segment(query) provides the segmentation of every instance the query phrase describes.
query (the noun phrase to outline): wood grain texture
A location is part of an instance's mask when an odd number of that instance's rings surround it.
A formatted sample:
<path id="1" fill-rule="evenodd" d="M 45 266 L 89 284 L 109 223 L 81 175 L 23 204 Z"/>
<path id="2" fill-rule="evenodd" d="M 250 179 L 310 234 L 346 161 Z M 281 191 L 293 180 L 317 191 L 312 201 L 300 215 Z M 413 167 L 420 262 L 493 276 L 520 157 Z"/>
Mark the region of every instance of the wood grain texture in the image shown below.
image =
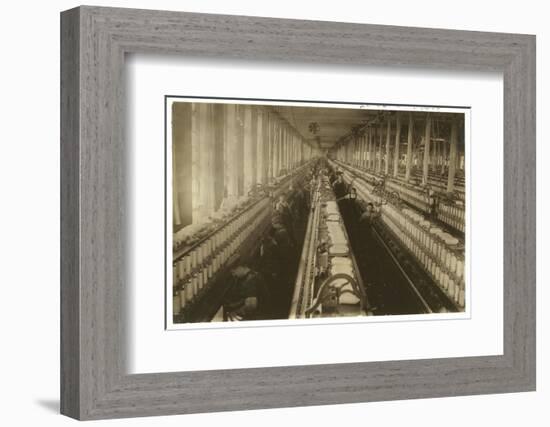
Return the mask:
<path id="1" fill-rule="evenodd" d="M 61 335 L 60 339 L 61 369 L 60 374 L 61 400 L 61 412 L 74 417 L 80 416 L 80 388 L 79 375 L 80 371 L 79 342 L 79 302 L 80 298 L 79 277 L 79 176 L 79 106 L 80 86 L 79 77 L 79 13 L 77 9 L 66 12 L 61 22 L 61 109 L 60 113 L 61 121 L 60 136 L 61 134 L 60 162 L 62 166 L 61 179 L 61 198 L 60 215 L 61 239 L 60 243 L 61 253 L 61 308 Z"/>
<path id="2" fill-rule="evenodd" d="M 61 154 L 61 248 L 61 316 L 61 405 L 63 414 L 80 419 L 92 419 L 252 409 L 535 390 L 535 36 L 296 20 L 89 7 L 82 7 L 62 13 L 61 112 L 62 123 Z M 299 67 L 315 63 L 353 67 L 366 64 L 461 70 L 501 71 L 504 76 L 504 354 L 499 356 L 209 371 L 128 375 L 125 368 L 126 330 L 124 300 L 132 273 L 126 255 L 132 238 L 125 220 L 127 207 L 128 151 L 124 136 L 125 111 L 124 57 L 126 53 L 172 54 L 229 59 L 289 61 Z"/>

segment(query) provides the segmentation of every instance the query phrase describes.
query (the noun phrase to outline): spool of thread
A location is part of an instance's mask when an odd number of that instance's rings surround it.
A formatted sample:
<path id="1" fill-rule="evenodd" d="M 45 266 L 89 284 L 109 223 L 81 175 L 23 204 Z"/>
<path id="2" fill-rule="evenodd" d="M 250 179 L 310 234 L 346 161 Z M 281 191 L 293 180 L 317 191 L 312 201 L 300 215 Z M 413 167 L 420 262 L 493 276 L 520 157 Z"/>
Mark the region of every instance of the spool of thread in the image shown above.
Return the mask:
<path id="1" fill-rule="evenodd" d="M 197 273 L 197 292 L 198 292 L 202 289 L 204 284 L 203 281 L 203 274 L 202 270 L 199 270 Z"/>
<path id="2" fill-rule="evenodd" d="M 215 241 L 214 238 L 211 238 L 209 241 L 209 256 L 212 256 L 214 253 L 216 249 Z"/>
<path id="3" fill-rule="evenodd" d="M 436 240 L 434 247 L 434 253 L 435 259 L 439 261 L 441 256 L 441 242 Z"/>
<path id="4" fill-rule="evenodd" d="M 192 268 L 191 267 L 191 257 L 190 255 L 186 255 L 184 258 L 184 268 L 185 276 L 187 276 L 192 273 L 191 272 Z"/>
<path id="5" fill-rule="evenodd" d="M 180 296 L 178 291 L 175 291 L 173 295 L 173 315 L 178 315 L 181 313 L 181 309 Z"/>
<path id="6" fill-rule="evenodd" d="M 185 264 L 183 259 L 181 257 L 177 262 L 177 275 L 179 281 L 185 277 Z"/>
<path id="7" fill-rule="evenodd" d="M 181 288 L 183 289 L 179 292 L 179 294 L 180 305 L 182 312 L 184 308 L 185 308 L 186 304 L 186 297 L 185 288 Z"/>
<path id="8" fill-rule="evenodd" d="M 199 280 L 197 276 L 197 274 L 194 274 L 191 281 L 192 281 L 193 297 L 194 297 L 198 294 L 199 290 Z"/>
<path id="9" fill-rule="evenodd" d="M 173 286 L 176 286 L 178 282 L 177 265 L 174 265 L 173 268 Z"/>
<path id="10" fill-rule="evenodd" d="M 452 253 L 450 250 L 446 250 L 445 263 L 445 267 L 450 273 L 451 269 L 451 263 Z"/>
<path id="11" fill-rule="evenodd" d="M 447 268 L 447 259 L 448 251 L 445 246 L 446 245 L 443 245 L 441 251 L 441 262 L 443 267 L 446 268 Z"/>
<path id="12" fill-rule="evenodd" d="M 186 283 L 184 287 L 185 293 L 185 299 L 187 303 L 190 303 L 192 300 L 194 296 L 194 290 L 193 285 L 191 277 Z"/>
<path id="13" fill-rule="evenodd" d="M 200 244 L 197 249 L 196 251 L 197 255 L 197 266 L 198 266 L 202 265 L 203 261 L 203 254 L 204 244 Z"/>
<path id="14" fill-rule="evenodd" d="M 208 272 L 208 279 L 211 279 L 213 275 L 214 270 L 212 261 L 208 266 L 207 268 Z"/>
<path id="15" fill-rule="evenodd" d="M 462 260 L 457 260 L 457 263 L 456 274 L 458 278 L 462 278 L 464 273 L 464 265 Z"/>
<path id="16" fill-rule="evenodd" d="M 451 278 L 449 278 L 448 294 L 453 295 L 455 287 L 455 283 L 453 279 Z"/>
<path id="17" fill-rule="evenodd" d="M 203 263 L 207 261 L 208 260 L 210 251 L 209 250 L 209 242 L 208 240 L 202 244 Z"/>
<path id="18" fill-rule="evenodd" d="M 456 273 L 457 263 L 457 258 L 455 254 L 453 253 L 452 252 L 451 258 L 451 262 L 450 269 L 451 273 L 455 274 Z"/>
<path id="19" fill-rule="evenodd" d="M 211 248 L 213 252 L 216 250 L 217 246 L 218 232 L 216 232 L 211 238 L 212 243 L 212 247 Z"/>
<path id="20" fill-rule="evenodd" d="M 443 289 L 448 290 L 449 288 L 449 278 L 448 274 L 444 271 L 442 273 L 442 281 Z"/>

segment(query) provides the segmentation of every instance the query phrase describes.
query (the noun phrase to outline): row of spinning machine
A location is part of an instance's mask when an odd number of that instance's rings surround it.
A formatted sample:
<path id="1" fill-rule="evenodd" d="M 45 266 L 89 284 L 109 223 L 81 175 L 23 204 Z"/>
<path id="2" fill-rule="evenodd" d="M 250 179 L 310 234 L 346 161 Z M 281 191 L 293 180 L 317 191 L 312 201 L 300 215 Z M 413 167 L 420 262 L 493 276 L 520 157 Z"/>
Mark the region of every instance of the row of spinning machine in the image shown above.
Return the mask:
<path id="1" fill-rule="evenodd" d="M 322 169 L 311 181 L 311 210 L 308 221 L 290 312 L 290 319 L 325 317 L 369 315 L 367 296 L 358 266 L 350 247 L 350 243 L 334 192 L 325 173 Z"/>
<path id="2" fill-rule="evenodd" d="M 346 181 L 352 183 L 360 199 L 379 205 L 380 217 L 377 230 L 385 233 L 386 237 L 399 243 L 416 264 L 422 267 L 433 283 L 446 298 L 424 303 L 428 312 L 437 311 L 465 311 L 465 277 L 464 238 L 459 236 L 460 230 L 464 230 L 464 205 L 442 204 L 447 210 L 438 210 L 435 215 L 427 215 L 429 202 L 425 195 L 415 188 L 414 196 L 422 201 L 422 205 L 413 204 L 407 196 L 406 187 L 402 187 L 392 193 L 398 195 L 398 200 L 392 202 L 389 197 L 385 202 L 380 202 L 385 189 L 372 180 L 369 173 L 340 162 L 328 160 L 332 168 L 341 168 Z M 438 296 L 431 289 L 424 297 Z M 444 216 L 448 212 L 453 212 L 452 216 Z M 463 220 L 455 220 L 458 216 Z M 413 285 L 418 293 L 417 286 Z"/>

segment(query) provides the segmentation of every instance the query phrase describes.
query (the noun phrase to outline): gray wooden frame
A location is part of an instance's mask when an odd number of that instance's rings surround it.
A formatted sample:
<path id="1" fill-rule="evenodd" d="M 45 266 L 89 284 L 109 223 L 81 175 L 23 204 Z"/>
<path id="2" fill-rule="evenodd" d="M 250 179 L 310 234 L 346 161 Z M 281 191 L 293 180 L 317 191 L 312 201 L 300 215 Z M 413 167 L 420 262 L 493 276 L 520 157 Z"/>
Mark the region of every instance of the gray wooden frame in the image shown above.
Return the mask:
<path id="1" fill-rule="evenodd" d="M 61 13 L 61 413 L 80 419 L 93 419 L 284 407 L 535 390 L 535 36 L 507 34 L 218 15 L 90 7 L 84 6 Z M 128 266 L 125 254 L 128 231 L 125 223 L 126 153 L 124 134 L 124 55 L 129 52 L 167 53 L 180 55 L 354 65 L 367 64 L 442 68 L 453 70 L 490 70 L 504 73 L 504 354 L 500 356 L 418 360 L 129 375 L 125 372 L 125 346 L 124 297 Z"/>

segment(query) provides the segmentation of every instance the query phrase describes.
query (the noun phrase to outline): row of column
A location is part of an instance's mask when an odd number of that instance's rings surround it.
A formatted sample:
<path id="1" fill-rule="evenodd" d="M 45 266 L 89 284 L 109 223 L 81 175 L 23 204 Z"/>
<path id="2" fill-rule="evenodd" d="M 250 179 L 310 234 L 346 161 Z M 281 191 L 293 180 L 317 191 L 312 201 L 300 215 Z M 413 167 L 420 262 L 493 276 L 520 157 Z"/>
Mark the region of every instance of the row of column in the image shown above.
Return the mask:
<path id="1" fill-rule="evenodd" d="M 275 178 L 292 170 L 311 158 L 314 154 L 310 145 L 302 138 L 300 134 L 274 111 L 263 106 L 245 105 L 177 102 L 172 104 L 172 129 L 173 209 L 174 227 L 180 227 L 205 219 L 219 209 L 223 200 L 233 200 L 245 195 L 258 184 L 266 184 Z"/>
<path id="2" fill-rule="evenodd" d="M 400 166 L 404 166 L 404 179 L 409 182 L 414 165 L 418 166 L 421 161 L 422 169 L 422 184 L 428 184 L 430 168 L 438 168 L 443 175 L 447 171 L 447 192 L 454 191 L 456 173 L 458 168 L 464 170 L 464 155 L 458 151 L 459 123 L 459 117 L 452 118 L 448 138 L 435 140 L 432 135 L 433 117 L 429 112 L 425 115 L 423 134 L 421 138 L 424 143 L 424 149 L 421 160 L 414 143 L 414 122 L 413 113 L 396 113 L 395 118 L 388 118 L 385 123 L 367 127 L 363 133 L 352 137 L 337 149 L 336 156 L 339 160 L 358 167 L 398 178 L 400 171 Z M 407 131 L 406 148 L 402 154 L 401 133 L 404 119 L 407 123 Z M 392 136 L 392 129 L 395 125 L 395 131 Z"/>

